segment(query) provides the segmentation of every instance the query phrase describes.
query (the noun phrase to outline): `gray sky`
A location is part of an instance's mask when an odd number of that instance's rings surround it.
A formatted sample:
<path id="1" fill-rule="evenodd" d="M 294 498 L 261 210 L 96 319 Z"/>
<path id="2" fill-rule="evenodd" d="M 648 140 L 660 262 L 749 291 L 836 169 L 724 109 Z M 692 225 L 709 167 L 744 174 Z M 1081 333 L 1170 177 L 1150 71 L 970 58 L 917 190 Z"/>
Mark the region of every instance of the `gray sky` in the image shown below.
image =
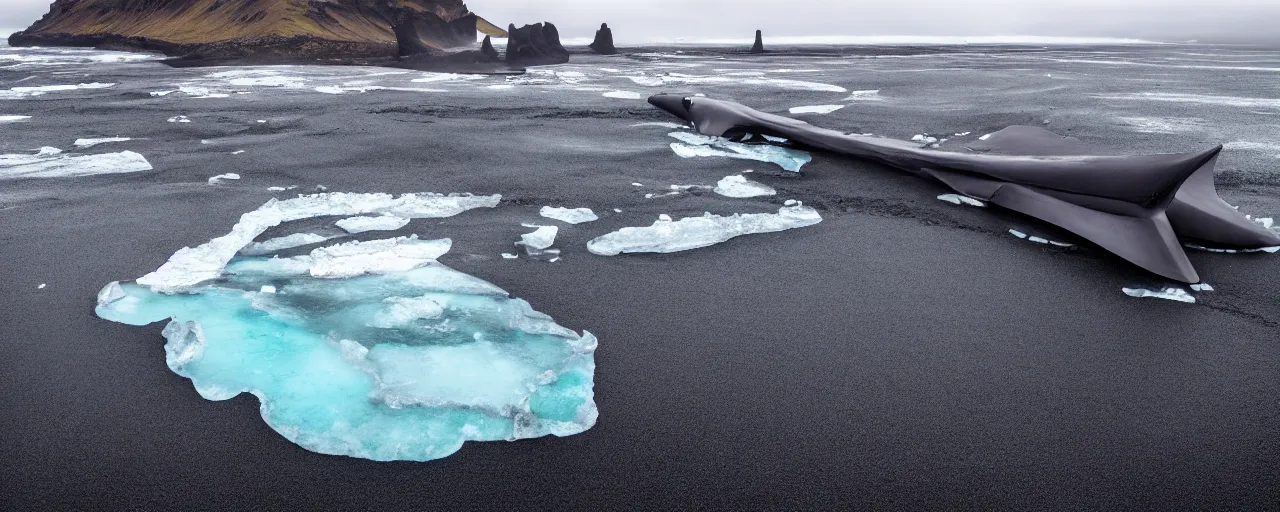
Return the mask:
<path id="1" fill-rule="evenodd" d="M 767 36 L 877 36 L 888 35 L 971 36 L 1021 35 L 1141 38 L 1172 42 L 1195 39 L 1207 42 L 1280 42 L 1280 0 L 968 0 L 960 1 L 914 0 L 468 0 L 469 8 L 499 25 L 552 21 L 560 27 L 563 37 L 591 37 L 601 21 L 610 23 L 619 42 L 639 43 L 683 37 L 688 40 L 750 37 L 755 29 L 764 29 Z M 0 0 L 0 29 L 13 30 L 24 28 L 47 12 L 51 0 Z"/>

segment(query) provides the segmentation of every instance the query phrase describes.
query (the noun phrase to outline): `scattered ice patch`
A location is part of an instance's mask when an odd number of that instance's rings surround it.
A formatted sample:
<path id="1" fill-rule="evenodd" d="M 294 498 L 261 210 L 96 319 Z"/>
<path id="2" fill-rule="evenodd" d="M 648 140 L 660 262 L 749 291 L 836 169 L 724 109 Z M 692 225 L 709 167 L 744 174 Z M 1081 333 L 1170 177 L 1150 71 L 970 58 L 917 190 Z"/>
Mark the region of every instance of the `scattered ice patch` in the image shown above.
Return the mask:
<path id="1" fill-rule="evenodd" d="M 98 83 L 84 83 L 76 85 L 57 85 L 30 87 L 15 87 L 8 89 L 0 89 L 0 100 L 7 99 L 19 99 L 29 97 L 41 96 L 53 92 L 62 92 L 80 90 L 85 90 L 104 89 L 113 87 L 117 84 L 111 83 Z"/>
<path id="2" fill-rule="evenodd" d="M 504 259 L 517 259 L 520 257 L 516 254 L 510 253 L 502 253 L 501 256 Z"/>
<path id="3" fill-rule="evenodd" d="M 416 83 L 431 83 L 451 81 L 470 80 L 481 80 L 487 78 L 485 75 L 464 74 L 427 72 L 422 77 L 411 80 Z"/>
<path id="4" fill-rule="evenodd" d="M 642 95 L 638 93 L 629 91 L 612 91 L 603 93 L 604 97 L 633 100 L 638 100 L 642 99 Z"/>
<path id="5" fill-rule="evenodd" d="M 935 137 L 933 137 L 926 134 L 917 134 L 911 138 L 911 141 L 921 143 L 927 145 L 938 143 L 940 141 Z"/>
<path id="6" fill-rule="evenodd" d="M 30 116 L 14 115 L 2 115 L 0 118 L 0 123 L 12 123 L 26 121 L 32 118 Z"/>
<path id="7" fill-rule="evenodd" d="M 411 221 L 411 219 L 389 215 L 382 215 L 378 216 L 363 216 L 347 218 L 337 221 L 336 225 L 349 233 L 356 234 L 371 231 L 393 231 L 398 230 L 408 225 Z"/>
<path id="8" fill-rule="evenodd" d="M 260 242 L 252 242 L 239 251 L 239 254 L 246 256 L 260 256 L 298 247 L 320 243 L 336 238 L 336 236 L 327 236 L 311 233 L 298 233 L 270 239 Z"/>
<path id="9" fill-rule="evenodd" d="M 1123 288 L 1122 291 L 1127 295 L 1131 297 L 1142 298 L 1154 298 L 1163 299 L 1186 303 L 1196 303 L 1195 297 L 1183 289 L 1174 287 L 1169 287 L 1161 290 L 1153 290 L 1138 288 Z"/>
<path id="10" fill-rule="evenodd" d="M 37 289 L 44 289 L 48 286 L 46 285 L 48 284 L 42 283 L 38 285 Z"/>
<path id="11" fill-rule="evenodd" d="M 239 155 L 245 153 L 245 150 L 239 150 L 231 152 L 231 155 Z"/>
<path id="12" fill-rule="evenodd" d="M 793 172 L 800 172 L 801 168 L 813 159 L 807 152 L 768 145 L 750 145 L 730 141 L 721 137 L 714 137 L 688 132 L 673 132 L 668 135 L 683 142 L 672 143 L 671 148 L 677 155 L 683 158 L 706 157 L 725 157 L 774 163 L 785 170 Z"/>
<path id="13" fill-rule="evenodd" d="M 937 196 L 937 199 L 943 201 L 958 205 L 966 205 L 978 207 L 985 207 L 987 203 L 967 196 L 956 194 L 945 194 Z"/>
<path id="14" fill-rule="evenodd" d="M 187 116 L 183 115 L 178 115 L 180 116 L 175 116 L 168 119 L 167 122 L 172 123 L 190 123 L 191 121 Z"/>
<path id="15" fill-rule="evenodd" d="M 295 184 L 287 187 L 280 186 L 276 186 L 268 187 L 268 191 L 282 191 L 293 190 L 299 188 Z"/>
<path id="16" fill-rule="evenodd" d="M 977 139 L 982 140 L 988 140 L 993 133 L 989 133 L 981 136 Z"/>
<path id="17" fill-rule="evenodd" d="M 745 198 L 776 195 L 776 190 L 766 185 L 749 180 L 745 177 L 740 175 L 732 175 L 721 179 L 713 189 L 715 193 L 723 196 L 735 198 Z"/>
<path id="18" fill-rule="evenodd" d="M 34 155 L 11 154 L 0 155 L 0 179 L 78 177 L 103 174 L 113 174 L 149 171 L 154 169 L 142 155 L 129 151 L 92 155 L 67 155 L 56 148 L 44 147 Z"/>
<path id="19" fill-rule="evenodd" d="M 133 140 L 129 138 L 114 137 L 112 138 L 102 138 L 78 139 L 74 142 L 74 146 L 81 148 L 87 148 L 107 143 L 122 142 Z"/>
<path id="20" fill-rule="evenodd" d="M 239 250 L 268 229 L 287 222 L 323 216 L 345 216 L 369 214 L 386 214 L 410 218 L 437 218 L 450 217 L 474 208 L 492 208 L 497 206 L 502 196 L 447 195 L 433 194 L 407 194 L 397 197 L 387 194 L 324 193 L 283 200 L 272 199 L 255 211 L 244 214 L 230 233 L 193 248 L 188 247 L 178 251 L 160 268 L 138 279 L 137 283 L 160 293 L 179 293 L 220 276 L 227 264 Z"/>
<path id="21" fill-rule="evenodd" d="M 1213 287 L 1207 283 L 1191 284 L 1190 287 L 1194 292 L 1211 292 L 1215 291 L 1214 287 Z"/>
<path id="22" fill-rule="evenodd" d="M 207 181 L 209 185 L 216 185 L 220 184 L 223 180 L 237 180 L 241 179 L 240 175 L 235 173 L 225 173 L 217 176 L 210 177 Z"/>
<path id="23" fill-rule="evenodd" d="M 818 114 L 822 115 L 829 114 L 844 108 L 844 105 L 817 105 L 813 106 L 805 106 L 793 107 L 788 110 L 792 114 Z"/>
<path id="24" fill-rule="evenodd" d="M 668 253 L 707 247 L 743 235 L 774 232 L 814 225 L 822 220 L 817 210 L 798 204 L 783 207 L 775 214 L 736 214 L 727 217 L 719 216 L 708 213 L 701 217 L 690 217 L 675 221 L 663 214 L 653 225 L 646 227 L 626 227 L 589 241 L 588 249 L 591 253 L 604 256 L 641 252 Z"/>
<path id="25" fill-rule="evenodd" d="M 637 123 L 630 126 L 635 127 L 659 127 L 671 129 L 689 129 L 689 125 L 686 125 L 668 122 L 645 122 L 641 123 Z"/>
<path id="26" fill-rule="evenodd" d="M 540 216 L 572 224 L 578 224 L 596 221 L 598 217 L 590 208 L 574 208 L 574 209 L 559 207 L 543 206 L 540 211 Z"/>

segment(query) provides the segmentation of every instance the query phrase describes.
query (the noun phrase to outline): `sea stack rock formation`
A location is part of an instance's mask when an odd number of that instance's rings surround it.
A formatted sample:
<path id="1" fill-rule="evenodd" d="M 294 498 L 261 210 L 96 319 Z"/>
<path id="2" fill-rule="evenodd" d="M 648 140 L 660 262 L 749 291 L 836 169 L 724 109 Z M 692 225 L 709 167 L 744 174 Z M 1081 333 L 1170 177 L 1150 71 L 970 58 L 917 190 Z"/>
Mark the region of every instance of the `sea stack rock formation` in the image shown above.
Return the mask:
<path id="1" fill-rule="evenodd" d="M 617 49 L 614 45 L 613 33 L 606 23 L 602 23 L 601 27 L 597 32 L 594 41 L 588 46 L 594 51 L 599 54 L 606 55 L 613 55 L 617 53 Z"/>
<path id="2" fill-rule="evenodd" d="M 765 51 L 763 43 L 762 32 L 761 30 L 757 30 L 755 34 L 755 41 L 750 53 L 756 54 L 765 53 Z"/>
<path id="3" fill-rule="evenodd" d="M 547 22 L 516 28 L 513 24 L 509 26 L 508 31 L 509 35 L 506 59 L 509 64 L 522 66 L 535 65 L 546 65 L 568 63 L 570 56 L 568 51 L 560 42 L 558 30 L 553 23 Z"/>
<path id="4" fill-rule="evenodd" d="M 405 55 L 426 54 L 474 45 L 477 30 L 493 36 L 506 36 L 505 32 L 470 12 L 462 0 L 54 0 L 49 13 L 27 29 L 9 37 L 11 46 L 84 46 L 116 49 L 161 51 L 169 55 L 216 59 L 263 58 L 300 61 L 363 58 L 394 58 Z"/>
<path id="5" fill-rule="evenodd" d="M 500 60 L 500 56 L 497 52 L 492 43 L 491 36 L 486 35 L 483 41 L 481 49 L 482 60 L 489 62 L 496 62 Z"/>

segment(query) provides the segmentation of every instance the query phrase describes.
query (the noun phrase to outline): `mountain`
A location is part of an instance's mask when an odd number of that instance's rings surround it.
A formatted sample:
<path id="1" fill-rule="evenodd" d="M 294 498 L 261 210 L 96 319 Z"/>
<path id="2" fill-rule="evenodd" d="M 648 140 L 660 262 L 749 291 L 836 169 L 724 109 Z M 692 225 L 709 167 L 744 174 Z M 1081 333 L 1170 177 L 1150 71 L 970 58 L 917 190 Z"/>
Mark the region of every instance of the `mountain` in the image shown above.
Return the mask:
<path id="1" fill-rule="evenodd" d="M 229 59 L 253 57 L 280 57 L 297 60 L 320 59 L 383 58 L 413 55 L 447 54 L 452 49 L 475 46 L 477 30 L 496 37 L 506 37 L 506 32 L 469 11 L 462 0 L 54 0 L 49 13 L 29 28 L 8 38 L 11 46 L 89 46 L 109 49 L 156 50 L 170 55 L 208 59 Z"/>

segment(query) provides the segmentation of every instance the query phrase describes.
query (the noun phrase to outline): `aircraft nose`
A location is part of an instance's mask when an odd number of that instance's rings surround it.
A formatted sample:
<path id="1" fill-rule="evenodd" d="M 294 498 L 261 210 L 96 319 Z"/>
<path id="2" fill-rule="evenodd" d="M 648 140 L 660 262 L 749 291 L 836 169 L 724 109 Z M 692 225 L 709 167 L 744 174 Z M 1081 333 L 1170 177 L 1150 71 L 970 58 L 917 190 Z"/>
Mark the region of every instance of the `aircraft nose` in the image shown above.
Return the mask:
<path id="1" fill-rule="evenodd" d="M 689 112 L 686 106 L 685 97 L 681 95 L 669 94 L 659 94 L 650 97 L 648 101 L 650 104 L 675 116 L 685 121 L 691 121 Z"/>

